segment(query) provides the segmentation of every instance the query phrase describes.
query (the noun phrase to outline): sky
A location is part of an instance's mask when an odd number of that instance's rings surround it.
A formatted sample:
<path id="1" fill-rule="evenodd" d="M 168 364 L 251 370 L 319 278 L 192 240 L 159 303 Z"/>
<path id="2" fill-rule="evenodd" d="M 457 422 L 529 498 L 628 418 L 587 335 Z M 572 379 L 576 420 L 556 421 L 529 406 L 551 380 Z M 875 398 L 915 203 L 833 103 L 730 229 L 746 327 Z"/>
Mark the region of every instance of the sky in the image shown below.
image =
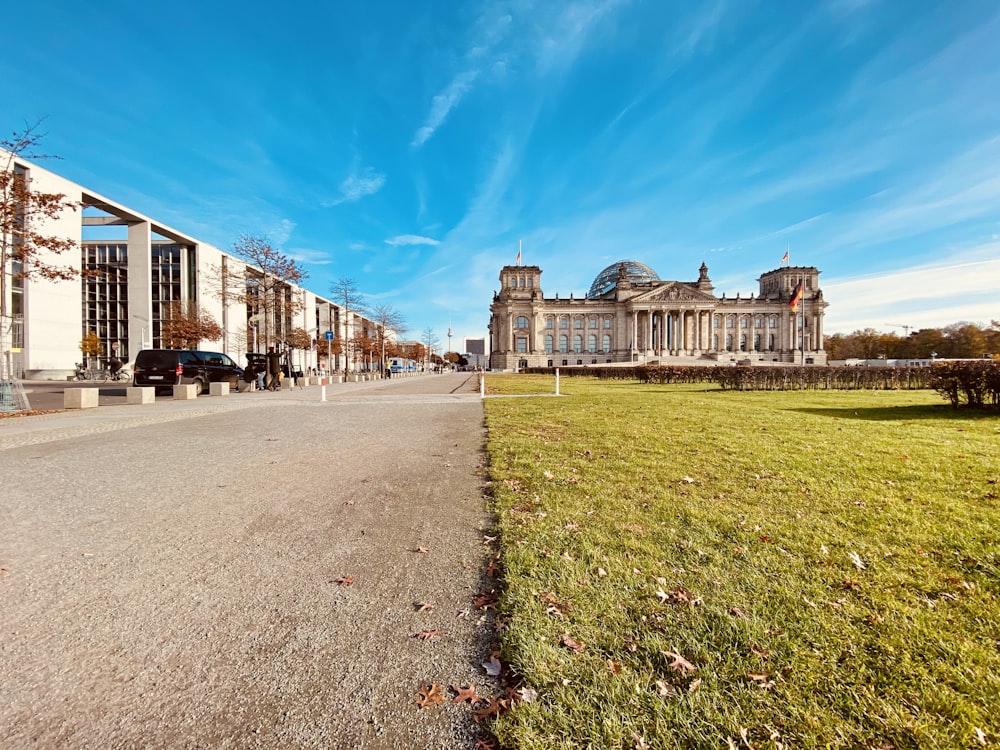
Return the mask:
<path id="1" fill-rule="evenodd" d="M 353 279 L 372 305 L 389 305 L 404 317 L 411 340 L 431 329 L 444 348 L 461 349 L 462 338 L 488 336 L 489 308 L 502 266 L 517 262 L 540 266 L 545 296 L 584 296 L 599 271 L 623 258 L 644 262 L 666 280 L 695 281 L 705 261 L 717 295 L 755 294 L 759 275 L 777 267 L 787 249 L 792 265 L 817 266 L 826 301 L 826 334 L 872 328 L 885 332 L 1000 320 L 1000 4 L 993 0 L 812 0 L 698 0 L 343 0 L 279 5 L 248 0 L 74 3 L 17 3 L 5 11 L 0 32 L 0 129 L 6 135 L 42 119 L 44 167 L 224 251 L 243 233 L 267 237 L 308 271 L 305 287 L 327 297 L 335 279 Z"/>

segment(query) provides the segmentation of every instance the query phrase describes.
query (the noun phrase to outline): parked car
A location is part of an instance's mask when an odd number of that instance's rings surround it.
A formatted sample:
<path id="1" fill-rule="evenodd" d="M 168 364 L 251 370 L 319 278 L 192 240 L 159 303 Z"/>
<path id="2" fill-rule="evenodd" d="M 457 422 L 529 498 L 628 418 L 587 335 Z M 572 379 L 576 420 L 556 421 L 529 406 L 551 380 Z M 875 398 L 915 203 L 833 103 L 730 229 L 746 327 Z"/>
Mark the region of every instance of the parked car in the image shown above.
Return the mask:
<path id="1" fill-rule="evenodd" d="M 153 386 L 159 389 L 165 390 L 175 385 L 197 384 L 199 394 L 207 392 L 211 382 L 228 382 L 232 390 L 236 390 L 244 372 L 230 357 L 222 353 L 197 350 L 149 349 L 138 352 L 133 365 L 133 385 L 138 386 Z"/>

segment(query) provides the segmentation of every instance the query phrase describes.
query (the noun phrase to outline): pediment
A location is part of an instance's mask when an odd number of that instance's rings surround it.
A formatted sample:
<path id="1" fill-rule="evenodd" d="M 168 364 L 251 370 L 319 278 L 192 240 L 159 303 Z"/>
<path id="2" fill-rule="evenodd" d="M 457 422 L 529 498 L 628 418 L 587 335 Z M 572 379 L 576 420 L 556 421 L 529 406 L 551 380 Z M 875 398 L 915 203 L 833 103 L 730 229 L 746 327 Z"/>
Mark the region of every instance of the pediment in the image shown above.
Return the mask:
<path id="1" fill-rule="evenodd" d="M 695 289 L 687 284 L 679 282 L 665 282 L 656 286 L 655 288 L 634 297 L 629 301 L 633 304 L 685 301 L 704 302 L 713 302 L 718 301 L 712 294 Z"/>

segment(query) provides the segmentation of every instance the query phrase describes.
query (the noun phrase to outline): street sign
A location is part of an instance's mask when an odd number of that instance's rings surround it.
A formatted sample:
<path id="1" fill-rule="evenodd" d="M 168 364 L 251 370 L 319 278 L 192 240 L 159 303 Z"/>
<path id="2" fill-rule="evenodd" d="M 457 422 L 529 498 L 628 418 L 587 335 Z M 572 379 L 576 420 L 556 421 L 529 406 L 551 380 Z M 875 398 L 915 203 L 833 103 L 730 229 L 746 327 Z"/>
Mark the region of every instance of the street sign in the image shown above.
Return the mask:
<path id="1" fill-rule="evenodd" d="M 334 332 L 330 331 L 326 331 L 325 334 L 325 339 L 328 341 L 332 341 L 334 338 Z"/>

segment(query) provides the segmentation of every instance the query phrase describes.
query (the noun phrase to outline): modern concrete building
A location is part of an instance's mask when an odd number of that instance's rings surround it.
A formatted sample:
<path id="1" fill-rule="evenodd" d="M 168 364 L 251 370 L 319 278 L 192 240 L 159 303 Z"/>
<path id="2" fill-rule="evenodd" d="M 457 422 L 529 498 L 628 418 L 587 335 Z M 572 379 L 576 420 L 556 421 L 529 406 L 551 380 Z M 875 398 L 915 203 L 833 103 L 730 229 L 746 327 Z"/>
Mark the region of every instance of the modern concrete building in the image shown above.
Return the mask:
<path id="1" fill-rule="evenodd" d="M 0 158 L 28 182 L 32 191 L 61 194 L 79 210 L 67 210 L 35 227 L 41 233 L 73 240 L 75 250 L 47 259 L 80 274 L 70 282 L 21 277 L 9 257 L 4 266 L 7 319 L 0 321 L 0 378 L 65 379 L 83 358 L 80 341 L 92 330 L 100 339 L 100 364 L 113 353 L 130 362 L 140 349 L 162 347 L 162 326 L 178 305 L 210 315 L 224 331 L 217 341 L 201 341 L 200 348 L 224 352 L 242 365 L 247 351 L 265 351 L 269 343 L 281 347 L 295 328 L 307 332 L 311 347 L 291 351 L 295 368 L 306 370 L 319 367 L 320 355 L 334 347 L 325 343 L 329 331 L 343 350 L 333 357 L 333 370 L 378 369 L 377 355 L 360 351 L 352 342 L 360 333 L 376 338 L 374 322 L 294 283 L 270 285 L 266 301 L 259 292 L 262 271 L 227 253 L 34 164 L 0 150 Z M 19 238 L 8 236 L 6 247 L 14 247 Z"/>
<path id="2" fill-rule="evenodd" d="M 624 363 L 782 363 L 827 364 L 823 343 L 823 315 L 827 305 L 818 284 L 819 271 L 813 267 L 784 267 L 765 273 L 758 279 L 759 293 L 748 297 L 716 297 L 705 263 L 701 265 L 696 282 L 662 281 L 651 267 L 635 261 L 623 260 L 609 266 L 598 274 L 585 298 L 545 297 L 541 287 L 542 270 L 537 266 L 504 266 L 500 273 L 501 288 L 491 304 L 490 341 L 490 368 L 508 370 L 527 367 L 578 366 Z M 794 310 L 791 303 L 800 284 L 803 289 Z"/>

